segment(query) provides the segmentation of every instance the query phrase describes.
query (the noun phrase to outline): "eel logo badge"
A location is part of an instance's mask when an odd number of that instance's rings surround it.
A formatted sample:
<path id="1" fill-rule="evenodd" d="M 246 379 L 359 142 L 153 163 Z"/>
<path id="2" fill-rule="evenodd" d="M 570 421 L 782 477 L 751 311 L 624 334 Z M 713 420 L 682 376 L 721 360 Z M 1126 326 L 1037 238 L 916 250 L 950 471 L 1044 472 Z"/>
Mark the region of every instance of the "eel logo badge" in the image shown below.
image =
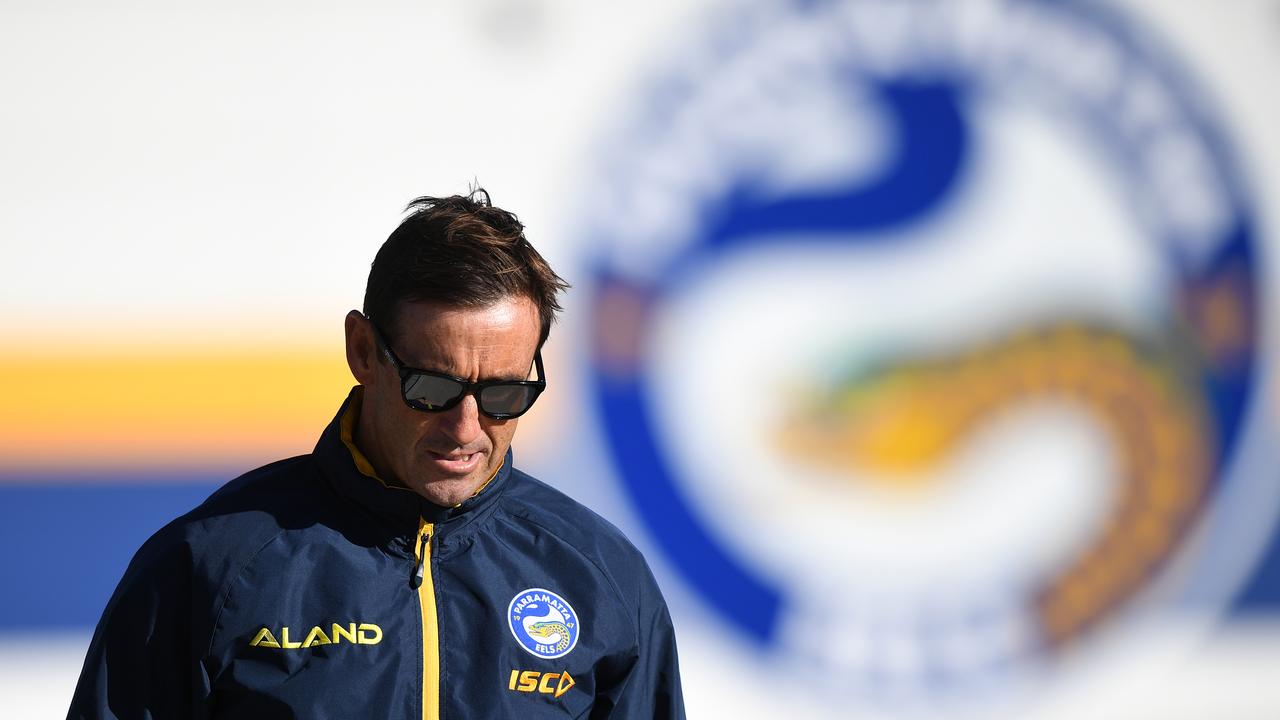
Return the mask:
<path id="1" fill-rule="evenodd" d="M 576 645 L 580 632 L 579 619 L 576 612 L 566 600 L 556 593 L 542 588 L 530 588 L 519 592 L 511 599 L 507 614 L 510 629 L 517 642 L 529 653 L 544 659 L 554 659 L 568 654 Z"/>
<path id="2" fill-rule="evenodd" d="M 1191 600 L 1209 616 L 1229 607 L 1277 522 L 1266 484 L 1279 461 L 1258 430 L 1266 370 L 1265 301 L 1275 293 L 1260 272 L 1260 222 L 1225 135 L 1173 59 L 1107 3 L 1024 0 L 786 0 L 730 10 L 701 48 L 655 79 L 620 134 L 601 150 L 582 224 L 595 248 L 589 386 L 621 488 L 676 574 L 743 639 L 809 669 L 813 678 L 889 704 L 965 693 L 998 677 L 1015 685 L 1062 657 L 1099 651 L 1092 639 L 1142 633 L 1139 617 L 1172 621 Z M 1227 557 L 1239 560 L 1230 573 L 1214 565 Z"/>

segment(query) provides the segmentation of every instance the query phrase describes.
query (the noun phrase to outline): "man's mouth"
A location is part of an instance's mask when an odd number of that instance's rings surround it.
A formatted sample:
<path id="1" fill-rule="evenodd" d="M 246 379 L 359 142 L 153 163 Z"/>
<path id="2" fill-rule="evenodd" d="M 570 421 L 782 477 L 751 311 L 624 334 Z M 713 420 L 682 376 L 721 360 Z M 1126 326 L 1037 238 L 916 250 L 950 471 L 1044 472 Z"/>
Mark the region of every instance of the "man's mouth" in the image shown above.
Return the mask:
<path id="1" fill-rule="evenodd" d="M 438 469 L 448 474 L 465 475 L 476 469 L 483 456 L 482 452 L 465 453 L 459 452 L 440 453 L 427 450 L 430 463 Z"/>

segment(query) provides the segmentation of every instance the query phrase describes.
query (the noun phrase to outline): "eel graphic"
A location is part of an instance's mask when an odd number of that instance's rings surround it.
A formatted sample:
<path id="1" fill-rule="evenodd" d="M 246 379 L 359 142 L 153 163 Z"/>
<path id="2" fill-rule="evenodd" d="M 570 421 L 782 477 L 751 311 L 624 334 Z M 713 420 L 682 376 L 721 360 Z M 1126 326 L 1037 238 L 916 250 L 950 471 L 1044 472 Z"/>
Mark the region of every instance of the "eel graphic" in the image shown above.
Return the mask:
<path id="1" fill-rule="evenodd" d="M 563 652 L 569 646 L 570 640 L 570 631 L 564 623 L 555 621 L 541 621 L 532 623 L 526 628 L 531 635 L 543 638 L 548 638 L 558 634 L 560 639 L 555 646 L 555 652 Z"/>
<path id="2" fill-rule="evenodd" d="M 1108 434 L 1115 448 L 1117 500 L 1095 540 L 1040 587 L 1034 605 L 1046 641 L 1054 646 L 1074 637 L 1104 616 L 1107 610 L 1131 596 L 1166 560 L 1187 531 L 1210 481 L 1213 446 L 1204 398 L 1178 359 L 1188 357 L 1184 349 L 1142 343 L 1119 331 L 1064 322 L 1012 336 L 959 353 L 889 364 L 851 379 L 786 420 L 778 441 L 783 452 L 830 468 L 869 471 L 897 478 L 905 487 L 916 483 L 994 414 L 1026 402 L 1048 399 L 1069 402 L 1091 414 Z"/>

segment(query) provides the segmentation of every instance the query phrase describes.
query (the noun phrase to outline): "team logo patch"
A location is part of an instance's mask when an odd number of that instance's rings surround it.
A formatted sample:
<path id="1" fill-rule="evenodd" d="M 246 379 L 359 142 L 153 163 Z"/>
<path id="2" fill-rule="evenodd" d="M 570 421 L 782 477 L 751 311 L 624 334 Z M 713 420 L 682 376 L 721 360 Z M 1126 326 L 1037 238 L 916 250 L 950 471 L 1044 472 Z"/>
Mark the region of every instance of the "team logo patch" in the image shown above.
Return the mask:
<path id="1" fill-rule="evenodd" d="M 509 627 L 517 642 L 529 653 L 545 659 L 559 658 L 569 653 L 576 645 L 580 633 L 579 618 L 571 605 L 556 593 L 542 588 L 530 588 L 517 593 L 511 600 L 508 610 Z"/>

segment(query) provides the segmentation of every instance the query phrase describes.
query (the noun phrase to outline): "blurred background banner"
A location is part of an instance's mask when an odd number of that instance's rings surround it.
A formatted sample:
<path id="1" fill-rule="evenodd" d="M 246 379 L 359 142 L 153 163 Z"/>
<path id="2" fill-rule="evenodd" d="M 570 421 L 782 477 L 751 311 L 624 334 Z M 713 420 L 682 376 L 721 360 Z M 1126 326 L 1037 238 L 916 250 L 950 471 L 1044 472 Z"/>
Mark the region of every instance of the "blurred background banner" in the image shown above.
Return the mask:
<path id="1" fill-rule="evenodd" d="M 517 463 L 611 518 L 646 552 L 673 607 L 691 717 L 1266 718 L 1280 717 L 1280 393 L 1276 389 L 1277 213 L 1280 197 L 1280 2 L 874 0 L 579 5 L 563 0 L 487 0 L 465 4 L 375 2 L 356 10 L 337 4 L 8 3 L 0 11 L 0 234 L 5 249 L 0 326 L 0 699 L 20 717 L 61 717 L 98 615 L 134 550 L 151 533 L 245 469 L 309 450 L 353 382 L 343 363 L 341 317 L 361 302 L 369 262 L 412 196 L 457 193 L 478 181 L 526 223 L 529 238 L 575 286 L 546 352 L 550 388 L 516 439 Z"/>

